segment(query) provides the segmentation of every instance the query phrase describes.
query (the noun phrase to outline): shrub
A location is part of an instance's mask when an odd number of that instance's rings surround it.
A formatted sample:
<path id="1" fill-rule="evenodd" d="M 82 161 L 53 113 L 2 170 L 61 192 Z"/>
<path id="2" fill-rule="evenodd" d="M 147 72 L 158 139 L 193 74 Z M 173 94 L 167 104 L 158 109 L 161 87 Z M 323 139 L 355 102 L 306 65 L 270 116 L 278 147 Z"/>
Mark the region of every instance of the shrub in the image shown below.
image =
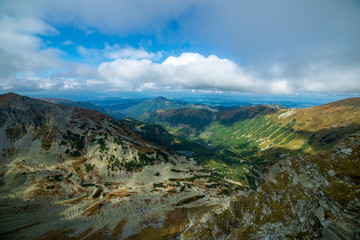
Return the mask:
<path id="1" fill-rule="evenodd" d="M 96 185 L 94 184 L 92 184 L 80 183 L 80 186 L 83 187 L 91 187 Z"/>
<path id="2" fill-rule="evenodd" d="M 92 164 L 85 164 L 86 172 L 90 172 L 95 166 L 95 164 L 91 165 Z"/>
<path id="3" fill-rule="evenodd" d="M 80 157 L 81 155 L 81 153 L 77 150 L 74 152 L 70 153 L 71 156 L 76 157 Z"/>
<path id="4" fill-rule="evenodd" d="M 101 191 L 99 190 L 97 190 L 92 196 L 92 198 L 97 198 L 101 195 Z"/>
<path id="5" fill-rule="evenodd" d="M 166 187 L 162 184 L 164 183 L 153 183 L 153 186 L 154 188 L 159 187 L 164 188 Z"/>

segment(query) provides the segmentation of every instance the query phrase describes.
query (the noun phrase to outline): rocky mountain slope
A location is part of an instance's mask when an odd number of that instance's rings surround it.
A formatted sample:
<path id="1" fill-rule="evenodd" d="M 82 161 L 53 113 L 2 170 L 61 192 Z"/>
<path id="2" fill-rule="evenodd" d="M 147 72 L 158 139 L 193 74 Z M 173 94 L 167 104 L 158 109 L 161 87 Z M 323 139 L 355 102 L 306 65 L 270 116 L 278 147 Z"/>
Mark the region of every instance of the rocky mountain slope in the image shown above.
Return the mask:
<path id="1" fill-rule="evenodd" d="M 229 206 L 206 214 L 194 221 L 190 228 L 183 234 L 181 239 L 360 239 L 360 173 L 359 169 L 360 159 L 360 133 L 347 135 L 328 151 L 313 155 L 307 155 L 299 154 L 279 161 L 268 169 L 267 173 L 262 176 L 262 182 L 256 190 L 244 192 L 242 196 L 230 202 Z"/>
<path id="2" fill-rule="evenodd" d="M 0 239 L 126 239 L 148 239 L 148 236 L 155 236 L 159 239 L 167 239 L 175 237 L 183 231 L 189 223 L 190 217 L 226 203 L 229 194 L 236 189 L 237 185 L 226 181 L 205 171 L 192 159 L 176 153 L 171 147 L 190 147 L 182 144 L 181 140 L 158 128 L 130 120 L 118 121 L 96 111 L 70 106 L 63 106 L 9 93 L 0 96 L 0 213 Z M 149 135 L 153 136 L 153 140 L 164 136 L 163 140 L 150 141 Z"/>

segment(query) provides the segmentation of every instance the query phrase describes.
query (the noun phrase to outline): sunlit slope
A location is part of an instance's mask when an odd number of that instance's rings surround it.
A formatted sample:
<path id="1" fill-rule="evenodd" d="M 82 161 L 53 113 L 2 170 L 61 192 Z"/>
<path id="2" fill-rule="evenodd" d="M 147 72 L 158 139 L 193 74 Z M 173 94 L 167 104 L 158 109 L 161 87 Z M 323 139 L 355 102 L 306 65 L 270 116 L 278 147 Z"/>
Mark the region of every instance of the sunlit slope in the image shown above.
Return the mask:
<path id="1" fill-rule="evenodd" d="M 205 141 L 214 146 L 223 147 L 229 147 L 233 151 L 242 154 L 244 158 L 253 158 L 271 152 L 283 150 L 301 150 L 310 152 L 316 150 L 326 149 L 338 141 L 345 135 L 359 130 L 360 120 L 360 98 L 352 98 L 320 106 L 307 109 L 295 110 L 272 110 L 264 106 L 252 107 L 244 109 L 251 113 L 245 115 L 244 113 L 239 116 L 235 112 L 232 116 L 231 112 L 226 113 L 222 112 L 217 114 L 213 122 L 205 128 L 205 130 L 197 138 Z"/>
<path id="2" fill-rule="evenodd" d="M 304 143 L 317 150 L 328 147 L 337 142 L 345 135 L 359 130 L 360 118 L 360 98 L 351 98 L 347 99 L 312 108 L 299 110 L 296 111 L 292 118 L 296 120 L 294 127 L 295 132 L 298 132 L 303 139 Z"/>
<path id="3" fill-rule="evenodd" d="M 218 170 L 225 176 L 240 181 L 255 175 L 264 166 L 286 156 L 303 152 L 312 154 L 322 150 L 327 150 L 339 141 L 346 135 L 360 130 L 360 98 L 351 98 L 320 106 L 301 110 L 294 109 L 288 110 L 277 109 L 262 105 L 245 108 L 214 113 L 203 110 L 196 110 L 180 109 L 168 111 L 160 111 L 153 113 L 151 121 L 161 125 L 172 133 L 203 144 L 216 153 L 203 164 L 212 169 Z"/>

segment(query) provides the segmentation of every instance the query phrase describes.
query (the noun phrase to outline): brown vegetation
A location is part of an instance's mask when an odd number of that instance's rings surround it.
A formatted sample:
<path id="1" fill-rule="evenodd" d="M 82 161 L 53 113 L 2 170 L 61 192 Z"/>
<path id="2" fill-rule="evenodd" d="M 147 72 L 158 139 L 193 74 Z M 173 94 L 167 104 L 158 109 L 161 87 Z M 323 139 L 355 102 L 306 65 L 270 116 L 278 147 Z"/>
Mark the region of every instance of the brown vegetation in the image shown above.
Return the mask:
<path id="1" fill-rule="evenodd" d="M 83 215 L 88 216 L 95 215 L 93 214 L 98 214 L 100 211 L 101 207 L 105 204 L 105 200 L 103 200 L 101 201 L 96 203 L 92 205 L 88 208 L 83 211 Z"/>

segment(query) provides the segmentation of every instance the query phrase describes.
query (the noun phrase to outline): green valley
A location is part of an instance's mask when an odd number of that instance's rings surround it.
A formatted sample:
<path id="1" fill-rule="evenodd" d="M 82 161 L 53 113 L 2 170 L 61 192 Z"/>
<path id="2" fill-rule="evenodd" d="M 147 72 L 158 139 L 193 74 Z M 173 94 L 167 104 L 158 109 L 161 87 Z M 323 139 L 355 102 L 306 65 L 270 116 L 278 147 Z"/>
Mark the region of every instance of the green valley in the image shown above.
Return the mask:
<path id="1" fill-rule="evenodd" d="M 272 164 L 283 157 L 300 153 L 314 154 L 322 150 L 327 150 L 348 133 L 357 132 L 360 128 L 360 98 L 353 98 L 321 106 L 305 109 L 277 109 L 262 105 L 218 112 L 212 112 L 201 109 L 180 109 L 156 112 L 143 119 L 143 121 L 159 124 L 169 132 L 205 146 L 214 153 L 212 159 L 201 163 L 209 169 L 216 170 L 222 175 L 239 182 L 254 184 L 258 171 L 268 164 Z"/>

